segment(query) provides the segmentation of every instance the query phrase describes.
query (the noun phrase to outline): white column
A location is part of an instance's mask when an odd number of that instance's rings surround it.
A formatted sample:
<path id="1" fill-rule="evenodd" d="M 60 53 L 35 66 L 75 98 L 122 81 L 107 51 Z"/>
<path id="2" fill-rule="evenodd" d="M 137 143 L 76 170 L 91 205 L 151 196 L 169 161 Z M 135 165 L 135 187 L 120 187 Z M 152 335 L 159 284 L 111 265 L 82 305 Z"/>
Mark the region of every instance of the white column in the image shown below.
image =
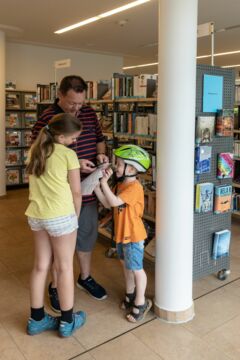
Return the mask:
<path id="1" fill-rule="evenodd" d="M 155 297 L 155 312 L 161 318 L 170 322 L 179 323 L 191 320 L 194 316 L 194 309 L 192 297 L 192 262 L 193 240 L 193 205 L 194 183 L 194 142 L 195 120 L 196 62 L 197 28 L 197 0 L 160 0 L 159 13 L 159 82 L 158 105 L 158 132 L 157 155 L 157 205 L 156 228 L 156 270 Z"/>
<path id="2" fill-rule="evenodd" d="M 0 197 L 5 196 L 6 192 L 6 187 L 5 166 L 5 33 L 1 31 L 0 32 Z"/>

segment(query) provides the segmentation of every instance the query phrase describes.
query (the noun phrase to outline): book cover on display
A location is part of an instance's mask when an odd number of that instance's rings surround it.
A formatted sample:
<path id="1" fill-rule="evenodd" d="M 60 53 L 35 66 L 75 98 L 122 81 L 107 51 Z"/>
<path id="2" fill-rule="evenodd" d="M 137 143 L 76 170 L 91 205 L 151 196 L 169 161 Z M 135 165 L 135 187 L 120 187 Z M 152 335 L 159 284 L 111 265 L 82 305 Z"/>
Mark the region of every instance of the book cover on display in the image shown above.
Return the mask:
<path id="1" fill-rule="evenodd" d="M 195 211 L 199 213 L 204 213 L 211 212 L 213 209 L 213 192 L 214 184 L 212 183 L 202 183 L 196 185 L 195 207 Z"/>
<path id="2" fill-rule="evenodd" d="M 5 160 L 6 165 L 17 165 L 21 164 L 21 150 L 19 149 L 7 149 L 6 152 L 6 162 Z"/>
<path id="3" fill-rule="evenodd" d="M 204 74 L 203 77 L 203 112 L 217 112 L 217 110 L 222 109 L 223 99 L 223 76 Z"/>
<path id="4" fill-rule="evenodd" d="M 231 210 L 232 194 L 232 186 L 230 185 L 224 185 L 220 186 L 216 186 L 215 188 L 214 207 L 214 213 L 217 214 L 218 214 L 230 211 Z"/>
<path id="5" fill-rule="evenodd" d="M 13 146 L 13 147 L 17 146 L 21 146 L 21 132 L 19 131 L 6 131 L 6 146 L 11 146 L 9 147 Z"/>
<path id="6" fill-rule="evenodd" d="M 233 178 L 234 168 L 234 166 L 233 153 L 222 153 L 218 154 L 217 173 L 218 180 L 219 179 Z"/>
<path id="7" fill-rule="evenodd" d="M 229 256 L 230 241 L 231 237 L 231 233 L 230 231 L 226 229 L 227 230 L 219 231 L 214 233 L 213 245 L 212 254 L 212 259 L 216 260 L 223 257 L 228 256 Z"/>
<path id="8" fill-rule="evenodd" d="M 37 117 L 36 113 L 32 112 L 26 112 L 24 115 L 24 126 L 27 128 L 32 128 L 34 125 L 37 119 Z"/>
<path id="9" fill-rule="evenodd" d="M 8 185 L 12 185 L 19 184 L 20 182 L 20 169 L 6 169 L 6 184 Z"/>
<path id="10" fill-rule="evenodd" d="M 233 137 L 234 123 L 234 111 L 229 109 L 222 109 L 224 110 L 220 110 L 217 112 L 216 129 L 216 135 L 219 136 Z"/>
<path id="11" fill-rule="evenodd" d="M 5 123 L 6 128 L 17 128 L 21 127 L 21 117 L 20 113 L 16 112 L 17 113 L 11 112 L 13 113 L 7 113 L 6 116 L 6 125 Z"/>
<path id="12" fill-rule="evenodd" d="M 212 142 L 214 136 L 215 126 L 215 117 L 213 116 L 199 116 L 197 117 L 196 126 L 196 144 L 204 143 L 208 143 Z"/>
<path id="13" fill-rule="evenodd" d="M 211 169 L 211 159 L 212 147 L 210 146 L 197 146 L 195 149 L 195 173 L 198 174 L 209 173 Z"/>
<path id="14" fill-rule="evenodd" d="M 24 146 L 30 147 L 32 142 L 32 132 L 29 130 L 25 131 L 24 130 L 23 137 L 23 142 Z"/>

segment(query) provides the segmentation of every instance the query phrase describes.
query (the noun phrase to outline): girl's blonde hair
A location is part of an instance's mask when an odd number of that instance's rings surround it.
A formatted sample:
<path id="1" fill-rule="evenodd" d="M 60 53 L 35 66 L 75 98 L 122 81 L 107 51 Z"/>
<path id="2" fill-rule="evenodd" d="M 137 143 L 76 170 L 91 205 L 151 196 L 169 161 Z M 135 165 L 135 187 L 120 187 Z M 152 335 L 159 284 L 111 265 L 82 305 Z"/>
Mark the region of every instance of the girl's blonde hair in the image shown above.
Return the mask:
<path id="1" fill-rule="evenodd" d="M 30 153 L 30 159 L 26 168 L 26 170 L 29 175 L 33 175 L 39 177 L 44 173 L 46 166 L 46 161 L 50 156 L 53 152 L 54 148 L 54 144 L 56 141 L 56 136 L 63 135 L 70 135 L 74 133 L 82 130 L 82 124 L 78 119 L 71 115 L 67 113 L 61 113 L 53 117 L 46 126 L 42 128 L 37 138 L 31 148 Z"/>

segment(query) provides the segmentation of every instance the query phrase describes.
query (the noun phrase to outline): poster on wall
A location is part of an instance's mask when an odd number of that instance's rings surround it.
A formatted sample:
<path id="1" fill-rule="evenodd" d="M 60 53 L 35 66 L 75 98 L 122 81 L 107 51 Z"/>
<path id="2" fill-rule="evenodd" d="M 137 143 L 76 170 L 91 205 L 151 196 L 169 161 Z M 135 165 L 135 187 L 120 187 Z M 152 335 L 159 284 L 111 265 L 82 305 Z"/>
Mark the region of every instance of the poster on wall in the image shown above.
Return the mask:
<path id="1" fill-rule="evenodd" d="M 223 108 L 223 76 L 219 76 L 204 74 L 203 83 L 203 112 L 217 112 L 217 110 L 219 110 Z"/>

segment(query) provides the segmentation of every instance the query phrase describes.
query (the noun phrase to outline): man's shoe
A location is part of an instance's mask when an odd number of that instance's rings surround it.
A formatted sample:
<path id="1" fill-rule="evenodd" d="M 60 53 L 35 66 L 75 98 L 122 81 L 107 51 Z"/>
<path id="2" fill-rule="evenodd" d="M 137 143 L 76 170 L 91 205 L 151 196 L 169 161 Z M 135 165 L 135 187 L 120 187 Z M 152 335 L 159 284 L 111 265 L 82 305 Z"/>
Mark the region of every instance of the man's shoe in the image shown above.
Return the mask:
<path id="1" fill-rule="evenodd" d="M 84 280 L 81 279 L 81 275 L 79 275 L 79 277 L 76 286 L 85 290 L 94 298 L 98 300 L 103 300 L 107 298 L 107 294 L 104 288 L 100 285 L 90 276 L 89 276 Z"/>
<path id="2" fill-rule="evenodd" d="M 35 335 L 40 333 L 44 331 L 51 330 L 57 330 L 59 327 L 60 317 L 53 317 L 50 315 L 46 313 L 43 319 L 39 321 L 37 321 L 31 318 L 29 318 L 27 326 L 27 333 L 30 335 Z"/>
<path id="3" fill-rule="evenodd" d="M 59 336 L 64 337 L 68 337 L 72 335 L 76 330 L 83 326 L 86 321 L 86 313 L 82 311 L 77 311 L 79 312 L 73 313 L 73 321 L 70 323 L 62 321 L 60 321 L 59 330 Z"/>
<path id="4" fill-rule="evenodd" d="M 51 287 L 52 283 L 50 283 L 48 288 L 48 292 L 50 303 L 50 305 L 53 311 L 59 313 L 61 312 L 59 300 L 58 295 L 57 289 Z"/>

